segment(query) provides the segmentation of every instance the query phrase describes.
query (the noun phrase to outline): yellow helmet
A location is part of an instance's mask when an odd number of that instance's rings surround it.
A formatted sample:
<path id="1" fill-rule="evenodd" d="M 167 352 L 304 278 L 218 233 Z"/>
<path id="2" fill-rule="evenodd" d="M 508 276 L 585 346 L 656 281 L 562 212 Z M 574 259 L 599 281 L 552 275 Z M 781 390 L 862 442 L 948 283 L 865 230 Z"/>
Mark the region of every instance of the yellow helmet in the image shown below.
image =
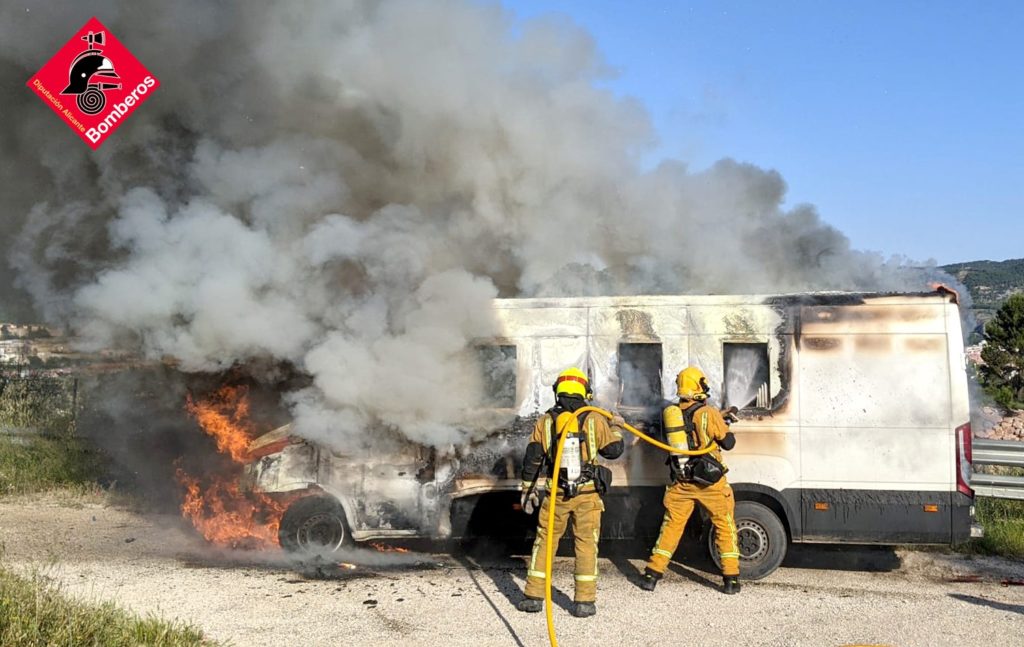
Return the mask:
<path id="1" fill-rule="evenodd" d="M 710 389 L 704 373 L 697 367 L 692 366 L 686 368 L 678 373 L 676 381 L 677 387 L 677 393 L 679 397 L 685 400 L 706 400 Z"/>
<path id="2" fill-rule="evenodd" d="M 564 394 L 581 396 L 587 399 L 591 398 L 592 394 L 587 376 L 583 371 L 575 367 L 571 367 L 561 372 L 555 382 L 554 389 L 556 396 Z"/>

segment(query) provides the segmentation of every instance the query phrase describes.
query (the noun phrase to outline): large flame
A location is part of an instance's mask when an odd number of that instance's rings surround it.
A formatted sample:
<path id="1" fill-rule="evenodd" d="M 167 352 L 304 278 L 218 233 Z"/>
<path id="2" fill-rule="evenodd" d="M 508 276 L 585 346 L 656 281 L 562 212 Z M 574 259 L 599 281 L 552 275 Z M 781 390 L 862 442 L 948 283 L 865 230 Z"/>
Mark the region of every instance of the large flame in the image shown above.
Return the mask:
<path id="1" fill-rule="evenodd" d="M 251 548 L 265 548 L 278 546 L 278 532 L 285 505 L 259 492 L 242 493 L 237 477 L 212 477 L 204 491 L 199 478 L 191 476 L 179 468 L 176 477 L 187 488 L 181 509 L 184 517 L 188 518 L 205 539 L 216 545 Z"/>
<path id="2" fill-rule="evenodd" d="M 185 489 L 182 513 L 209 542 L 223 546 L 253 548 L 267 548 L 278 546 L 278 529 L 286 505 L 258 491 L 243 491 L 240 484 L 241 468 L 248 461 L 247 448 L 252 435 L 248 418 L 249 406 L 247 390 L 243 388 L 224 387 L 209 398 L 197 401 L 189 397 L 186 406 L 206 433 L 214 438 L 219 452 L 228 455 L 237 466 L 231 474 L 217 475 L 201 478 L 191 475 L 179 466 L 176 472 L 177 480 Z"/>
<path id="3" fill-rule="evenodd" d="M 196 403 L 191 396 L 187 397 L 186 408 L 196 419 L 207 434 L 215 439 L 219 452 L 229 454 L 236 463 L 245 463 L 250 437 L 248 421 L 249 405 L 247 389 L 243 387 L 223 387 L 208 399 Z"/>

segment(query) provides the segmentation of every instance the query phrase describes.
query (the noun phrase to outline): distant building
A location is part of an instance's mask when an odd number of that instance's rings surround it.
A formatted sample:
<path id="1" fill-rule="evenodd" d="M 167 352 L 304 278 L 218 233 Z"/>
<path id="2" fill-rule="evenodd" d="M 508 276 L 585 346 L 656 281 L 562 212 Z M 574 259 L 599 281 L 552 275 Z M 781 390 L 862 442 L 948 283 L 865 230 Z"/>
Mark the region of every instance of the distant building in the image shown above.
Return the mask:
<path id="1" fill-rule="evenodd" d="M 74 340 L 66 336 L 63 331 L 41 324 L 20 324 L 0 323 L 0 369 L 34 370 L 54 371 L 61 373 L 83 369 L 90 370 L 110 370 L 126 364 L 136 364 L 139 360 L 122 351 L 102 350 L 93 353 L 81 352 L 75 349 Z"/>
<path id="2" fill-rule="evenodd" d="M 24 324 L 0 323 L 0 341 L 35 339 L 40 339 L 58 337 L 62 336 L 63 332 L 59 329 L 50 327 L 44 324 Z"/>
<path id="3" fill-rule="evenodd" d="M 0 340 L 0 364 L 26 364 L 30 355 L 29 342 L 15 338 Z"/>
<path id="4" fill-rule="evenodd" d="M 984 341 L 976 345 L 968 346 L 964 349 L 969 363 L 976 365 L 984 365 L 985 363 L 981 357 L 981 353 L 985 343 Z"/>

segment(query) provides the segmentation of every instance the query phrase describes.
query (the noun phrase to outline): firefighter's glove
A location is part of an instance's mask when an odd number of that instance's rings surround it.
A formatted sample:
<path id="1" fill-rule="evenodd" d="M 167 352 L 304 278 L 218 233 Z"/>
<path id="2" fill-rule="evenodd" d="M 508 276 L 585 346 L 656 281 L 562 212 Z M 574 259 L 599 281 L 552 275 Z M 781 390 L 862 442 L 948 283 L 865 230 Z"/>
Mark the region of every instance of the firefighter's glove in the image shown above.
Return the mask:
<path id="1" fill-rule="evenodd" d="M 540 501 L 540 495 L 536 488 L 528 492 L 524 492 L 521 496 L 521 507 L 526 514 L 532 514 L 539 507 Z"/>
<path id="2" fill-rule="evenodd" d="M 733 449 L 735 445 L 736 441 L 735 435 L 730 431 L 725 434 L 723 438 L 717 441 L 718 445 L 724 450 L 728 451 Z"/>
<path id="3" fill-rule="evenodd" d="M 610 425 L 614 427 L 624 428 L 626 423 L 623 417 L 617 413 L 614 413 L 609 422 Z"/>

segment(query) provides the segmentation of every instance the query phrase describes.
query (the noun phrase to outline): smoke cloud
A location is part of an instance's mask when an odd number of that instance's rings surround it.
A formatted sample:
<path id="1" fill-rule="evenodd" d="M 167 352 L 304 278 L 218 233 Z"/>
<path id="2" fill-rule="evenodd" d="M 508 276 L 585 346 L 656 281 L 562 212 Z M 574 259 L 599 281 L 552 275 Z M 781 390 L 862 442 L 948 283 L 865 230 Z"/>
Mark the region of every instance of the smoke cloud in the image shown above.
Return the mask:
<path id="1" fill-rule="evenodd" d="M 643 107 L 598 87 L 608 68 L 588 34 L 562 21 L 540 20 L 519 25 L 499 6 L 459 0 L 176 2 L 98 0 L 89 2 L 7 2 L 0 9 L 0 81 L 5 101 L 0 143 L 3 255 L 14 277 L 0 294 L 9 309 L 31 307 L 48 321 L 66 325 L 89 346 L 131 348 L 150 358 L 173 357 L 185 371 L 216 371 L 267 359 L 289 363 L 312 375 L 312 384 L 288 395 L 299 433 L 338 445 L 350 444 L 371 425 L 393 426 L 420 442 L 441 446 L 468 439 L 456 425 L 460 412 L 479 401 L 479 384 L 463 353 L 468 341 L 494 331 L 487 300 L 499 296 L 671 293 L 769 293 L 826 289 L 887 290 L 924 288 L 925 275 L 898 260 L 852 250 L 845 235 L 822 221 L 812 206 L 782 209 L 787 186 L 778 173 L 727 159 L 698 172 L 673 159 L 644 171 L 637 161 L 655 139 Z M 98 16 L 161 81 L 161 88 L 94 154 L 24 87 L 24 82 L 92 15 Z"/>

